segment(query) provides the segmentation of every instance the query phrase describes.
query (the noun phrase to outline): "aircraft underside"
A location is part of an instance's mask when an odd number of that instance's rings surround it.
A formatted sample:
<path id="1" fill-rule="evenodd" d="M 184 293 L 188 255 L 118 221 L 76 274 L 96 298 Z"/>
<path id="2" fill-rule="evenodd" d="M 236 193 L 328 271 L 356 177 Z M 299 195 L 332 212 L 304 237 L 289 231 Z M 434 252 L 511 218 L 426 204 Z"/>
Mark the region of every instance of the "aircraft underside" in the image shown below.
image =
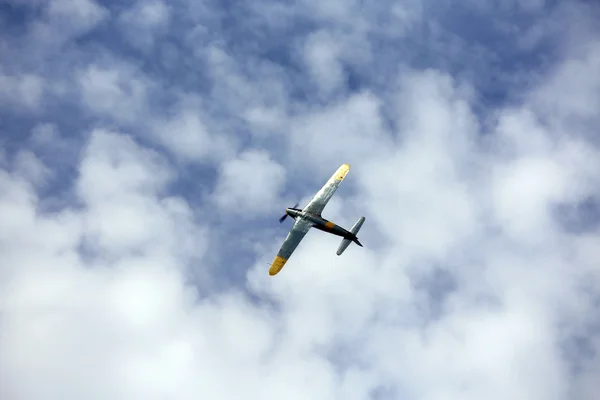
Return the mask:
<path id="1" fill-rule="evenodd" d="M 280 271 L 306 234 L 313 227 L 320 230 L 344 238 L 337 249 L 337 255 L 341 255 L 349 245 L 353 242 L 362 247 L 356 235 L 364 222 L 365 218 L 361 217 L 349 231 L 336 224 L 321 217 L 321 213 L 325 206 L 347 174 L 350 168 L 348 164 L 342 164 L 338 169 L 317 193 L 304 209 L 297 209 L 297 205 L 292 208 L 287 208 L 286 213 L 278 221 L 283 222 L 288 215 L 295 220 L 293 226 L 289 232 L 271 266 L 269 272 L 271 276 L 276 275 Z"/>

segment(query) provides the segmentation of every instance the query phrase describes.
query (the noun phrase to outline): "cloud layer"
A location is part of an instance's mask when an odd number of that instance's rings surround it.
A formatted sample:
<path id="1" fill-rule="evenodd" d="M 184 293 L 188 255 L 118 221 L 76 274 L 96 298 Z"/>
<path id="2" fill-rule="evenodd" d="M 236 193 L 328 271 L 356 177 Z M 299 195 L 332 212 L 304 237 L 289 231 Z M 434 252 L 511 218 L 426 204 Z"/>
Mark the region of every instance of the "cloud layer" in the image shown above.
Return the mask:
<path id="1" fill-rule="evenodd" d="M 129 5 L 89 0 L 10 1 L 2 8 L 0 52 L 0 133 L 0 398 L 5 399 L 278 399 L 594 399 L 600 377 L 600 154 L 597 127 L 600 123 L 600 55 L 597 5 L 576 2 L 494 2 L 457 5 L 446 2 L 379 3 L 302 1 L 286 4 L 264 0 L 243 5 L 210 2 L 140 0 Z M 286 206 L 307 202 L 339 165 L 348 161 L 353 168 L 323 214 L 348 229 L 361 215 L 367 218 L 359 236 L 365 248 L 352 245 L 341 257 L 335 256 L 338 238 L 311 230 L 280 274 L 269 278 L 268 267 L 291 225 L 276 223 Z"/>

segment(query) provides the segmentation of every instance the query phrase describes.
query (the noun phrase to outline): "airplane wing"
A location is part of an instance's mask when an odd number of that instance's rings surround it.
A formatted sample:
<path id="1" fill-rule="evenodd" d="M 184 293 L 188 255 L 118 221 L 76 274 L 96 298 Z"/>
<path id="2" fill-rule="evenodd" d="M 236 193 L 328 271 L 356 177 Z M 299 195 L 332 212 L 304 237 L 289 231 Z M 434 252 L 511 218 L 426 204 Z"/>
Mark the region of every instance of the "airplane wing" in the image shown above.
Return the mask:
<path id="1" fill-rule="evenodd" d="M 311 222 L 303 219 L 297 219 L 285 240 L 284 241 L 270 268 L 269 273 L 272 276 L 277 274 L 283 267 L 303 238 L 313 225 Z"/>
<path id="2" fill-rule="evenodd" d="M 313 198 L 307 205 L 304 210 L 313 214 L 320 215 L 324 208 L 339 186 L 342 181 L 348 173 L 350 169 L 349 164 L 342 164 L 337 170 Z"/>

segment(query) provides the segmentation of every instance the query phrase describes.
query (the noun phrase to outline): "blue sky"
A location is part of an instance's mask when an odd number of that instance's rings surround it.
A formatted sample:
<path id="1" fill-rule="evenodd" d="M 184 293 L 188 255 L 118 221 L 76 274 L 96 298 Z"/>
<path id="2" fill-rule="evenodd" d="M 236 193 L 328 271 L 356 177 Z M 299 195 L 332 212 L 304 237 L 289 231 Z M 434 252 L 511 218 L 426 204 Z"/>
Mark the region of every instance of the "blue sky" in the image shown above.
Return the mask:
<path id="1" fill-rule="evenodd" d="M 177 1 L 10 0 L 0 5 L 0 383 L 1 399 L 280 399 L 592 399 L 600 387 L 600 340 L 597 308 L 600 297 L 599 155 L 600 63 L 600 9 L 594 2 L 533 0 L 368 2 L 299 0 L 295 2 Z M 276 222 L 287 206 L 306 203 L 341 163 L 351 163 L 351 172 L 325 210 L 324 216 L 348 228 L 361 216 L 367 217 L 359 236 L 365 247 L 351 246 L 340 258 L 334 254 L 340 241 L 319 231 L 310 232 L 279 275 L 270 278 L 267 269 L 292 224 Z"/>

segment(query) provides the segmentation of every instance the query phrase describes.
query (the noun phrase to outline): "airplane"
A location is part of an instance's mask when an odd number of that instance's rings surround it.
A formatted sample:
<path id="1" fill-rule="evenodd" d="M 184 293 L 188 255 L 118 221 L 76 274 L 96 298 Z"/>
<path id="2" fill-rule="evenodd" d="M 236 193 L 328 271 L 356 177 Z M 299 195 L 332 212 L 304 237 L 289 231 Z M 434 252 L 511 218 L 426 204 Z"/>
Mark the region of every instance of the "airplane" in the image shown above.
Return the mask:
<path id="1" fill-rule="evenodd" d="M 326 205 L 350 170 L 349 164 L 342 164 L 320 190 L 317 192 L 307 205 L 302 209 L 297 208 L 298 204 L 293 207 L 286 209 L 286 213 L 279 220 L 280 224 L 289 216 L 295 220 L 294 224 L 283 243 L 269 270 L 269 275 L 273 276 L 279 273 L 301 241 L 312 227 L 331 234 L 343 237 L 336 254 L 341 255 L 352 241 L 363 248 L 356 235 L 362 226 L 365 220 L 364 216 L 360 218 L 349 231 L 323 218 L 321 213 Z"/>

